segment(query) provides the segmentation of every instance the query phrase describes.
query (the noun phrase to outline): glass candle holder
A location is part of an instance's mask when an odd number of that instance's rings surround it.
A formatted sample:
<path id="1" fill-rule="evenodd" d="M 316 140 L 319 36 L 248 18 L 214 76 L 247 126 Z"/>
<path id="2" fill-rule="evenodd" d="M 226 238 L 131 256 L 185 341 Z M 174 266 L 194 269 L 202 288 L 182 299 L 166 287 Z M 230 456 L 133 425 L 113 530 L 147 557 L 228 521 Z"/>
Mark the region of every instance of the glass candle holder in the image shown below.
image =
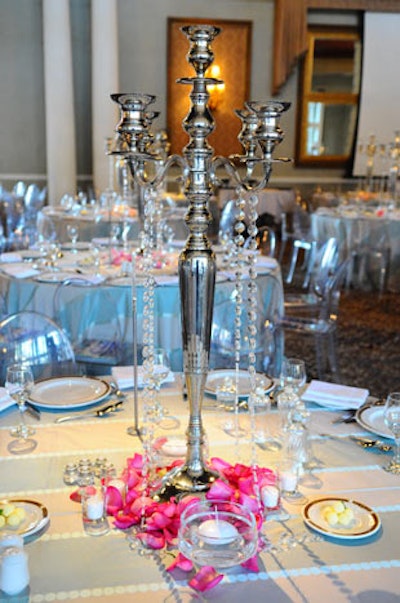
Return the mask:
<path id="1" fill-rule="evenodd" d="M 109 526 L 106 514 L 105 505 L 105 497 L 102 489 L 100 488 L 87 487 L 82 489 L 81 493 L 82 513 L 83 526 L 86 533 L 92 536 L 98 536 L 106 534 L 109 530 Z"/>

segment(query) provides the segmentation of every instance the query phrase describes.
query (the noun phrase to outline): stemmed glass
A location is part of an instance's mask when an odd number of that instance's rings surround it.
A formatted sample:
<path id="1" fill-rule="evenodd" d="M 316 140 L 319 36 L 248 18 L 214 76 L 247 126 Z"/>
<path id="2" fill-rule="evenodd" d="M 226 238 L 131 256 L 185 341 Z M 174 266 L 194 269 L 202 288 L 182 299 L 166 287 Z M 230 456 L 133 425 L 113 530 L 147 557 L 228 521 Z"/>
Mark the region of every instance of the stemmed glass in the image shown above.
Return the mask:
<path id="1" fill-rule="evenodd" d="M 34 379 L 31 369 L 21 364 L 14 364 L 7 367 L 5 386 L 9 395 L 17 402 L 20 416 L 20 422 L 18 426 L 11 429 L 10 434 L 17 439 L 12 440 L 8 446 L 8 450 L 15 454 L 21 454 L 32 451 L 38 443 L 30 437 L 35 433 L 34 429 L 26 424 L 24 415 L 25 409 L 25 400 L 29 393 L 34 383 Z"/>
<path id="2" fill-rule="evenodd" d="M 388 395 L 385 407 L 384 408 L 384 413 L 385 423 L 393 434 L 395 439 L 395 449 L 393 458 L 388 465 L 384 466 L 384 469 L 388 472 L 396 474 L 400 474 L 400 392 L 393 392 Z"/>
<path id="3" fill-rule="evenodd" d="M 172 417 L 168 415 L 168 410 L 160 403 L 159 396 L 161 385 L 168 376 L 170 372 L 170 364 L 167 352 L 162 348 L 155 348 L 152 355 L 151 372 L 149 376 L 149 379 L 156 392 L 155 401 L 156 399 L 155 407 L 151 410 L 151 418 L 160 428 L 167 429 L 172 429 L 179 426 L 180 422 L 176 417 Z"/>
<path id="4" fill-rule="evenodd" d="M 283 363 L 282 372 L 282 385 L 284 386 L 288 385 L 292 386 L 295 392 L 299 395 L 301 394 L 301 390 L 306 383 L 306 370 L 305 363 L 302 359 L 296 358 L 286 358 Z"/>
<path id="5" fill-rule="evenodd" d="M 77 250 L 78 251 L 76 246 L 79 235 L 79 227 L 73 224 L 68 224 L 67 227 L 67 232 L 68 236 L 71 240 L 71 245 L 72 243 L 71 249 L 70 249 L 72 253 L 77 253 Z"/>

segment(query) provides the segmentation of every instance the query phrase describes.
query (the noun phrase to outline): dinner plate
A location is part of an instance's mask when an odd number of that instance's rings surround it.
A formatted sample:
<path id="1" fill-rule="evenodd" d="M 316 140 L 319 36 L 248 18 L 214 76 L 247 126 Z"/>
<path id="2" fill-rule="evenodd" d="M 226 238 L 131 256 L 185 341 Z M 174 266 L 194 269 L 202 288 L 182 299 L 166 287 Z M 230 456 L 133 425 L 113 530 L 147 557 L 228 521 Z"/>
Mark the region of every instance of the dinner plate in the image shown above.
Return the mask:
<path id="1" fill-rule="evenodd" d="M 302 512 L 304 521 L 308 527 L 324 535 L 340 539 L 347 540 L 361 539 L 369 537 L 378 531 L 381 524 L 379 516 L 370 508 L 363 503 L 346 498 L 338 497 L 326 497 L 314 500 L 305 505 Z M 322 516 L 322 512 L 324 508 L 338 501 L 342 502 L 354 512 L 354 519 L 348 527 L 339 525 L 331 526 Z"/>
<path id="2" fill-rule="evenodd" d="M 93 377 L 58 377 L 43 380 L 36 383 L 32 389 L 29 398 L 32 403 L 39 407 L 50 409 L 69 409 L 75 407 L 83 407 L 95 404 L 108 396 L 111 391 L 111 387 L 109 383 L 103 380 Z"/>
<path id="3" fill-rule="evenodd" d="M 6 525 L 0 528 L 0 537 L 12 534 L 16 534 L 25 538 L 34 535 L 45 527 L 49 520 L 48 509 L 41 503 L 33 500 L 18 498 L 13 498 L 9 499 L 4 499 L 0 500 L 0 504 L 1 506 L 9 503 L 24 509 L 26 514 L 24 519 L 18 526 L 14 527 Z"/>
<path id="4" fill-rule="evenodd" d="M 60 283 L 66 280 L 71 279 L 78 276 L 77 274 L 72 272 L 54 271 L 56 272 L 46 272 L 38 275 L 35 278 L 36 281 L 44 283 Z"/>
<path id="5" fill-rule="evenodd" d="M 90 249 L 91 242 L 81 241 L 79 241 L 74 244 L 71 242 L 66 242 L 61 244 L 61 248 L 65 250 L 71 250 L 75 249 L 78 251 L 82 251 Z"/>
<path id="6" fill-rule="evenodd" d="M 236 369 L 222 369 L 209 372 L 205 387 L 205 392 L 216 397 L 217 390 L 226 379 L 231 379 L 235 384 L 236 378 Z M 239 370 L 238 375 L 238 390 L 239 398 L 244 399 L 248 397 L 251 392 L 250 379 L 248 371 L 244 370 Z M 266 393 L 274 387 L 274 381 L 270 377 L 258 373 L 256 376 L 256 382 L 258 387 L 262 387 Z"/>
<path id="7" fill-rule="evenodd" d="M 360 408 L 356 413 L 355 417 L 358 424 L 367 431 L 386 438 L 394 439 L 394 436 L 385 423 L 384 416 L 384 406 L 367 405 Z"/>

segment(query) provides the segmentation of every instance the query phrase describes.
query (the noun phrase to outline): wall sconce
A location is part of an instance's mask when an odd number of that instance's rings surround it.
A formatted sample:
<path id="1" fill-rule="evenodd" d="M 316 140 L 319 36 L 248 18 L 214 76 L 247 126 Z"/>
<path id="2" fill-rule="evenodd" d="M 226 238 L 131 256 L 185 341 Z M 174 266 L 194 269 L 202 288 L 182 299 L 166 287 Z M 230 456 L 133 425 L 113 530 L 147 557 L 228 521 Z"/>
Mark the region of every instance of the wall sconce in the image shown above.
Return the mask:
<path id="1" fill-rule="evenodd" d="M 223 99 L 223 95 L 225 91 L 225 84 L 226 83 L 222 82 L 218 84 L 211 84 L 206 87 L 210 96 L 208 103 L 209 108 L 212 110 L 216 110 L 221 103 Z M 221 70 L 218 64 L 214 64 L 208 69 L 206 73 L 206 77 L 220 79 L 221 75 Z"/>

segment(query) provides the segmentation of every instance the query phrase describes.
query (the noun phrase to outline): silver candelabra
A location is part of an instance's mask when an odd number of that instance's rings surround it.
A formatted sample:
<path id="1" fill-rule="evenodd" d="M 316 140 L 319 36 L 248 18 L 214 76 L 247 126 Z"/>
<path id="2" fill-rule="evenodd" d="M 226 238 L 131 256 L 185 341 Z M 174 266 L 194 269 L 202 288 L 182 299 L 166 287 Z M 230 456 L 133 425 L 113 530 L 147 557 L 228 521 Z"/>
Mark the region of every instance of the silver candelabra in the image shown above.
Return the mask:
<path id="1" fill-rule="evenodd" d="M 185 464 L 167 475 L 157 496 L 162 500 L 188 493 L 201 493 L 207 491 L 217 476 L 207 465 L 203 457 L 204 432 L 202 424 L 201 409 L 208 370 L 216 268 L 215 256 L 207 237 L 207 232 L 210 221 L 209 202 L 215 186 L 219 184 L 217 172 L 224 169 L 242 191 L 255 191 L 264 187 L 269 179 L 273 161 L 287 161 L 287 159 L 272 159 L 273 151 L 283 138 L 283 133 L 279 125 L 280 117 L 289 107 L 289 103 L 276 101 L 258 102 L 247 102 L 245 108 L 236 112 L 242 123 L 239 139 L 243 148 L 243 154 L 226 158 L 215 155 L 207 139 L 214 129 L 214 121 L 208 105 L 209 97 L 208 86 L 220 84 L 221 80 L 204 75 L 214 59 L 211 43 L 220 32 L 220 28 L 209 25 L 197 24 L 181 28 L 190 43 L 188 61 L 196 71 L 193 77 L 180 79 L 178 83 L 192 86 L 190 94 L 191 106 L 182 126 L 190 138 L 181 155 L 170 155 L 161 164 L 159 155 L 153 152 L 154 142 L 151 126 L 158 113 L 150 110 L 149 106 L 156 100 L 154 96 L 140 93 L 114 94 L 110 98 L 120 105 L 120 120 L 116 127 L 117 137 L 113 153 L 122 155 L 129 166 L 133 179 L 142 190 L 154 190 L 163 182 L 171 166 L 180 166 L 184 192 L 188 204 L 187 221 L 189 233 L 184 250 L 180 253 L 179 266 L 183 345 L 183 365 L 190 411 L 187 433 L 187 454 Z M 239 234 L 239 244 L 244 242 L 243 236 Z"/>

